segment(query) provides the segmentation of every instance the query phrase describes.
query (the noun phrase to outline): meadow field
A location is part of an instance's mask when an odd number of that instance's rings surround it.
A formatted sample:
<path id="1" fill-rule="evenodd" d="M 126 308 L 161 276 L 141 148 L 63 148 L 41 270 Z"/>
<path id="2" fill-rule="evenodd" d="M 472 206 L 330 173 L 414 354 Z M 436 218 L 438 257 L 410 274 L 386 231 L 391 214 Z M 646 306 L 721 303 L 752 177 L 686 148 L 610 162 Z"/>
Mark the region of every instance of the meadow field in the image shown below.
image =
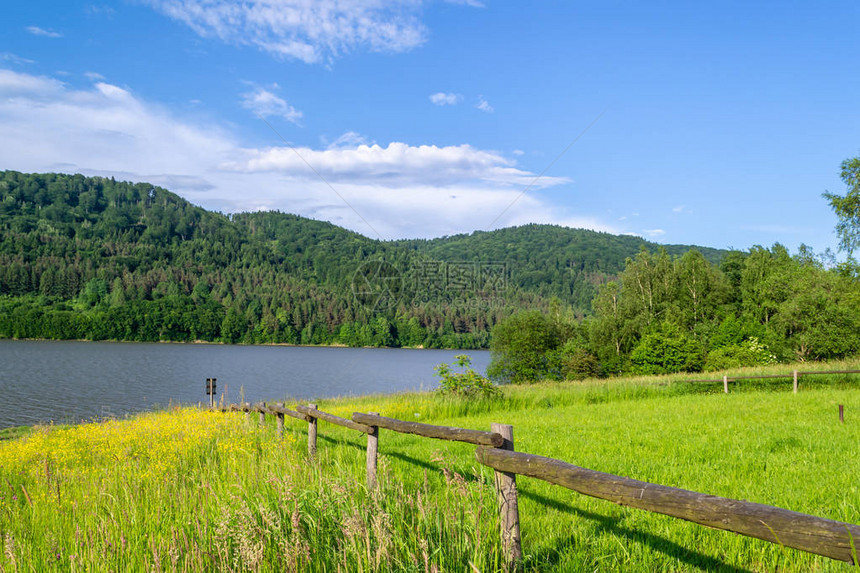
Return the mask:
<path id="1" fill-rule="evenodd" d="M 285 437 L 279 439 L 271 416 L 264 427 L 242 415 L 178 407 L 121 420 L 0 432 L 0 571 L 229 571 L 424 572 L 501 571 L 502 564 L 492 471 L 476 463 L 473 446 L 381 431 L 379 489 L 369 493 L 365 486 L 365 436 L 320 421 L 317 458 L 311 462 L 306 452 L 307 424 L 287 417 Z M 792 394 L 790 381 L 733 384 L 731 394 L 722 394 L 722 384 L 698 385 L 678 383 L 682 376 L 618 379 L 505 387 L 502 399 L 469 402 L 428 393 L 318 400 L 320 409 L 345 417 L 358 410 L 401 419 L 485 430 L 494 422 L 513 424 L 516 450 L 564 460 L 584 467 L 646 481 L 776 506 L 841 521 L 860 523 L 860 424 L 860 376 L 802 377 L 800 393 Z M 765 542 L 594 499 L 537 480 L 519 477 L 523 571 L 848 571 L 852 566 Z M 822 369 L 859 368 L 856 361 L 816 365 Z M 787 372 L 795 366 L 778 365 L 760 372 Z M 838 421 L 838 404 L 845 405 L 845 423 Z"/>

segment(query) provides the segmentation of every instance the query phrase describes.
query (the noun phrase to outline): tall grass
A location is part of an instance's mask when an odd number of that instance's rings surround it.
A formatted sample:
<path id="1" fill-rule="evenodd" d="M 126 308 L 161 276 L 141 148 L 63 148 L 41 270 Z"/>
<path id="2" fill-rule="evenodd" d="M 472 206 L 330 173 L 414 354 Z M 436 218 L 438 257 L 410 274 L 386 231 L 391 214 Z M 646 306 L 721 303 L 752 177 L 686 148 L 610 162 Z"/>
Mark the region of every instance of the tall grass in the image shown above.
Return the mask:
<path id="1" fill-rule="evenodd" d="M 406 490 L 403 482 L 390 475 L 386 462 L 381 465 L 381 489 L 370 494 L 364 486 L 363 452 L 355 440 L 324 438 L 317 460 L 311 463 L 296 445 L 298 437 L 293 431 L 280 440 L 272 428 L 245 423 L 243 416 L 175 409 L 126 420 L 59 429 L 41 428 L 25 439 L 0 446 L 3 487 L 0 496 L 0 566 L 5 571 L 76 571 L 317 571 L 468 570 L 470 562 L 483 571 L 499 567 L 491 489 L 487 484 L 451 473 L 428 476 L 421 488 Z"/>
<path id="2" fill-rule="evenodd" d="M 35 429 L 26 436 L 0 441 L 0 571 L 498 571 L 502 569 L 492 472 L 476 463 L 472 446 L 381 431 L 379 491 L 368 492 L 364 485 L 364 436 L 321 422 L 317 459 L 306 455 L 306 424 L 287 418 L 285 437 L 277 437 L 272 419 L 262 427 L 239 414 L 210 413 L 187 408 L 174 408 L 121 421 Z M 768 504 L 848 522 L 860 523 L 860 458 L 855 452 L 860 438 L 858 376 L 801 381 L 801 393 L 792 395 L 790 382 L 732 385 L 732 394 L 722 395 L 722 385 L 682 384 L 665 377 L 506 387 L 502 399 L 471 402 L 421 393 L 318 401 L 322 409 L 347 417 L 354 411 L 374 411 L 397 418 L 489 430 L 491 421 L 513 424 L 517 450 L 558 458 L 585 467 L 652 482 Z M 519 478 L 525 571 L 844 571 L 842 564 L 768 543 L 597 500 L 535 480 Z M 839 424 L 836 405 L 845 404 L 847 423 Z M 823 365 L 821 369 L 856 368 L 852 363 Z M 783 365 L 759 373 L 791 371 Z"/>

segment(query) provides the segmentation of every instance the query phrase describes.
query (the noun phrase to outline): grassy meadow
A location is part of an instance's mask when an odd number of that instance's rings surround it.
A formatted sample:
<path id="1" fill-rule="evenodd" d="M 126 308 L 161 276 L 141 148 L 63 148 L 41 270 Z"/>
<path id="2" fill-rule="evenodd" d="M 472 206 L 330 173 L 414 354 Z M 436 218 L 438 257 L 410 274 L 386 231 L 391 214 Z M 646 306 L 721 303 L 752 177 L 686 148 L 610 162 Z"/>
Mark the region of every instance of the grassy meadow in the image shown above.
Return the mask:
<path id="1" fill-rule="evenodd" d="M 380 489 L 369 493 L 364 486 L 365 436 L 321 422 L 317 460 L 311 463 L 306 454 L 306 424 L 287 417 L 284 439 L 277 437 L 273 419 L 263 427 L 239 413 L 223 414 L 188 408 L 172 408 L 119 421 L 4 431 L 0 436 L 0 571 L 223 571 L 430 572 L 497 571 L 502 570 L 492 471 L 475 463 L 473 446 L 380 431 Z M 487 430 L 493 421 L 513 424 L 516 450 L 553 457 L 589 468 L 651 482 L 767 504 L 842 521 L 860 523 L 860 391 L 860 376 L 802 377 L 800 394 L 792 394 L 790 381 L 733 384 L 729 395 L 722 394 L 722 384 L 696 385 L 677 383 L 681 376 L 506 387 L 500 400 L 467 402 L 426 393 L 319 400 L 319 408 L 348 418 L 353 411 L 377 411 L 386 417 Z M 525 571 L 848 571 L 851 566 L 767 543 L 594 499 L 522 476 L 518 480 Z M 817 365 L 822 369 L 859 368 L 856 362 Z M 755 372 L 788 372 L 793 367 L 782 365 Z M 845 406 L 845 424 L 838 423 L 838 403 Z"/>

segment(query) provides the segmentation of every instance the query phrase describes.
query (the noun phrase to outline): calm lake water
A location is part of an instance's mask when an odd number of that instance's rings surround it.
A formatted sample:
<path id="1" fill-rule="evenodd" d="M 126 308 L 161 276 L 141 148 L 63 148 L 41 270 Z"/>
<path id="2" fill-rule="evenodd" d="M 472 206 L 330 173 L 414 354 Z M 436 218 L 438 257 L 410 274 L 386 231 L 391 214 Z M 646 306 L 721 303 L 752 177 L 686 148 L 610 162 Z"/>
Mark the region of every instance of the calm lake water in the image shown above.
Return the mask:
<path id="1" fill-rule="evenodd" d="M 490 360 L 488 351 L 470 351 L 202 345 L 192 344 L 31 341 L 0 340 L 0 428 L 44 422 L 72 422 L 88 419 L 124 415 L 173 403 L 206 402 L 205 381 L 207 377 L 216 377 L 218 397 L 226 392 L 226 402 L 238 402 L 241 388 L 247 402 L 293 399 L 303 400 L 337 396 L 433 389 L 438 386 L 433 367 L 442 362 L 452 363 L 456 354 L 469 354 L 476 370 L 484 372 Z"/>

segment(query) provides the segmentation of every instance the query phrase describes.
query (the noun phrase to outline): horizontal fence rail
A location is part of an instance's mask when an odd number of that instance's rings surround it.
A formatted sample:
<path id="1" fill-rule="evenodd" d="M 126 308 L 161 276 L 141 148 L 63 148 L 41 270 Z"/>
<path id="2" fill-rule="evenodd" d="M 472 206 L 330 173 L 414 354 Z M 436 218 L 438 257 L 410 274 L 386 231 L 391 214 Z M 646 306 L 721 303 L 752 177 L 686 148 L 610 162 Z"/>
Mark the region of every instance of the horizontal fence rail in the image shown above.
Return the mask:
<path id="1" fill-rule="evenodd" d="M 314 459 L 317 443 L 317 420 L 323 420 L 367 435 L 367 486 L 369 490 L 377 488 L 377 461 L 380 429 L 430 438 L 464 442 L 478 446 L 475 454 L 478 462 L 494 470 L 499 509 L 502 543 L 506 569 L 514 568 L 522 556 L 516 481 L 516 475 L 540 479 L 592 497 L 631 507 L 678 518 L 713 528 L 732 532 L 850 563 L 859 564 L 860 526 L 751 502 L 732 499 L 622 477 L 576 466 L 561 460 L 514 451 L 513 430 L 509 425 L 493 424 L 490 432 L 406 421 L 380 416 L 375 413 L 353 413 L 350 420 L 317 409 L 316 404 L 298 405 L 292 410 L 280 405 L 252 405 L 246 404 L 223 406 L 220 412 L 244 412 L 247 420 L 251 411 L 259 412 L 261 425 L 266 414 L 278 415 L 278 435 L 283 435 L 284 415 L 292 417 L 308 423 L 308 454 Z M 799 372 L 785 376 L 774 375 L 741 377 L 745 379 L 759 378 L 793 377 L 796 383 Z M 807 374 L 860 373 L 852 371 L 803 372 Z M 713 382 L 728 382 L 726 377 Z"/>
<path id="2" fill-rule="evenodd" d="M 278 415 L 286 415 L 302 421 L 306 421 L 306 416 L 295 411 L 284 407 L 279 405 L 268 405 L 269 410 Z"/>
<path id="3" fill-rule="evenodd" d="M 323 420 L 332 424 L 348 428 L 366 434 L 372 434 L 374 431 L 371 426 L 355 422 L 351 420 L 339 417 L 332 414 L 321 411 L 315 408 L 311 408 L 300 405 L 296 407 L 297 411 L 309 417 Z"/>
<path id="4" fill-rule="evenodd" d="M 388 429 L 397 432 L 418 435 L 423 437 L 453 441 L 458 441 L 483 446 L 503 447 L 506 438 L 495 432 L 490 432 L 404 421 L 390 418 L 362 413 L 353 413 L 352 418 L 357 422 L 374 425 L 380 428 Z"/>
<path id="5" fill-rule="evenodd" d="M 583 468 L 555 459 L 523 453 L 481 447 L 476 450 L 476 458 L 482 464 L 497 470 L 539 479 L 571 489 L 585 495 L 610 501 L 614 503 L 679 518 L 714 528 L 733 532 L 843 561 L 853 562 L 855 558 L 852 542 L 860 546 L 860 527 L 854 525 L 751 502 L 742 501 L 649 483 Z"/>
<path id="6" fill-rule="evenodd" d="M 854 374 L 860 374 L 860 370 L 834 370 L 830 371 L 795 371 L 784 374 L 769 374 L 738 376 L 725 376 L 721 378 L 713 379 L 696 379 L 678 380 L 677 383 L 718 383 L 726 381 L 732 382 L 734 381 L 768 379 L 791 379 L 795 377 L 814 375 Z"/>
<path id="7" fill-rule="evenodd" d="M 860 374 L 860 370 L 842 370 L 820 371 L 802 371 L 794 370 L 793 372 L 785 374 L 768 374 L 741 376 L 724 376 L 720 379 L 709 379 L 679 380 L 678 383 L 723 383 L 725 393 L 729 393 L 729 382 L 745 380 L 783 379 L 786 378 L 793 379 L 793 392 L 797 394 L 799 386 L 799 380 L 801 376 L 820 375 L 849 374 Z"/>

